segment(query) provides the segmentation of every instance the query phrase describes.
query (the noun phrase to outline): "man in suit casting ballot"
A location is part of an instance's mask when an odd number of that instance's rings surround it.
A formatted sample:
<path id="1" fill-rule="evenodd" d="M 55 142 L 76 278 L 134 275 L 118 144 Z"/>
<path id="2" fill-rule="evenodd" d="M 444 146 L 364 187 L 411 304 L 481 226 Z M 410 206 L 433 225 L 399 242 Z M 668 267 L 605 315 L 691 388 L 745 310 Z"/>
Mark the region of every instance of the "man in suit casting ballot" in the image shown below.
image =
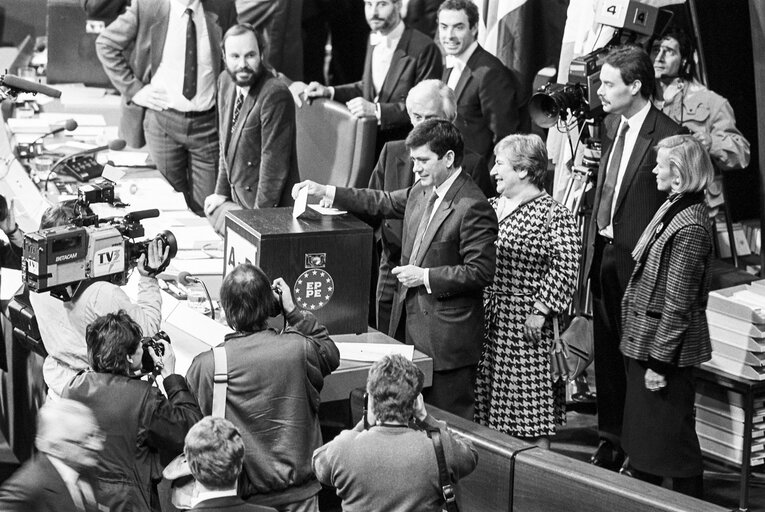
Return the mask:
<path id="1" fill-rule="evenodd" d="M 322 203 L 374 217 L 403 218 L 404 224 L 402 243 L 401 265 L 391 270 L 399 282 L 394 296 L 389 333 L 393 337 L 400 325 L 405 325 L 405 340 L 434 359 L 433 385 L 423 393 L 426 402 L 468 419 L 473 419 L 475 373 L 480 354 L 483 335 L 483 288 L 493 280 L 495 268 L 495 245 L 498 229 L 496 216 L 482 191 L 462 169 L 464 147 L 461 135 L 451 122 L 440 119 L 429 119 L 416 126 L 405 140 L 414 164 L 413 171 L 420 179 L 411 187 L 391 192 L 367 189 L 339 188 L 305 181 L 293 187 L 293 197 L 305 187 L 310 195 L 322 198 Z"/>
<path id="2" fill-rule="evenodd" d="M 676 133 L 680 127 L 652 105 L 650 98 L 655 89 L 653 63 L 645 51 L 635 46 L 622 46 L 612 50 L 606 55 L 600 76 L 602 84 L 598 91 L 605 112 L 603 149 L 598 176 L 589 231 L 584 275 L 589 275 L 594 299 L 594 324 L 595 370 L 598 382 L 597 397 L 598 425 L 600 446 L 591 459 L 592 464 L 617 470 L 625 458 L 620 445 L 626 386 L 625 362 L 620 351 L 621 300 L 635 264 L 631 254 L 639 238 L 666 196 L 657 190 L 653 169 L 656 164 L 656 145 L 659 140 Z"/>
<path id="3" fill-rule="evenodd" d="M 295 135 L 296 131 L 293 99 L 288 88 L 274 76 L 273 70 L 267 66 L 268 46 L 263 34 L 247 24 L 238 24 L 228 30 L 222 39 L 226 68 L 218 80 L 218 108 L 220 148 L 220 163 L 215 193 L 205 198 L 204 209 L 217 231 L 222 232 L 223 211 L 235 206 L 247 209 L 290 205 L 291 186 L 298 181 Z"/>

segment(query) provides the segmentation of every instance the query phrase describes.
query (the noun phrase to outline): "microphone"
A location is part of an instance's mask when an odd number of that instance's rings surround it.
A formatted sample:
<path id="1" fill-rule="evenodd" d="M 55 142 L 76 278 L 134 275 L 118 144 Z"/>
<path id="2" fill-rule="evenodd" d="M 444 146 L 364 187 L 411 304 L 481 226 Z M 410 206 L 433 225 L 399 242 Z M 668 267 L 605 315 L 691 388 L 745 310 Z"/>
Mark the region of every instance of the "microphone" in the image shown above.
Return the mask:
<path id="1" fill-rule="evenodd" d="M 36 82 L 25 80 L 12 75 L 5 74 L 5 75 L 0 76 L 0 85 L 7 87 L 18 92 L 38 93 L 55 98 L 60 98 L 61 94 L 61 91 L 43 84 Z"/>
<path id="2" fill-rule="evenodd" d="M 150 218 L 154 218 L 159 217 L 160 213 L 158 209 L 145 209 L 147 210 L 142 210 L 131 212 L 124 216 L 124 219 L 129 222 L 139 221 L 145 219 Z"/>
<path id="3" fill-rule="evenodd" d="M 40 136 L 30 143 L 21 143 L 17 144 L 17 151 L 19 158 L 31 158 L 40 154 L 42 147 L 43 146 L 37 147 L 37 143 L 46 137 L 57 134 L 65 130 L 68 131 L 73 131 L 77 129 L 78 123 L 73 119 L 69 119 L 64 122 L 64 124 Z"/>
<path id="4" fill-rule="evenodd" d="M 203 287 L 206 297 L 210 307 L 210 316 L 213 321 L 215 319 L 214 306 L 206 284 L 200 279 L 192 275 L 186 271 L 180 271 L 176 279 L 178 283 L 186 287 L 192 284 L 192 283 L 199 284 Z"/>
<path id="5" fill-rule="evenodd" d="M 64 158 L 73 158 L 77 157 L 96 153 L 108 150 L 119 151 L 123 150 L 126 146 L 126 141 L 122 139 L 115 139 L 110 141 L 105 145 L 100 146 L 82 151 L 71 155 Z"/>

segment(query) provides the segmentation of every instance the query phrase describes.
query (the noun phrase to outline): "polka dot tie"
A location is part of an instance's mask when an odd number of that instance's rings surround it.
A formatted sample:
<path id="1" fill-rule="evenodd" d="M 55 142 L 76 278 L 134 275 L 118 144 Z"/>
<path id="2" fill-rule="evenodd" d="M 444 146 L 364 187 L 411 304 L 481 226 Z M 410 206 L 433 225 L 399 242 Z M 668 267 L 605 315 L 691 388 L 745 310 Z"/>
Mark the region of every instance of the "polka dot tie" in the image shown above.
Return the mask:
<path id="1" fill-rule="evenodd" d="M 184 97 L 190 100 L 196 95 L 197 89 L 197 44 L 196 29 L 193 17 L 193 9 L 186 9 L 185 13 L 188 17 L 186 36 L 185 61 L 184 72 L 184 77 L 182 93 Z"/>

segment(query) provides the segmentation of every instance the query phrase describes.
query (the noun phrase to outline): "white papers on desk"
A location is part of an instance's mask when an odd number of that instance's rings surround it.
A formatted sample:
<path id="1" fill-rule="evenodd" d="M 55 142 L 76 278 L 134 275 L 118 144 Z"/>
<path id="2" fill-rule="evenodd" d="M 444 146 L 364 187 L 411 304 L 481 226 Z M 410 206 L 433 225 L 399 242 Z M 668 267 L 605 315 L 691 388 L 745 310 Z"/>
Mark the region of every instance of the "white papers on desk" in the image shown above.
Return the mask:
<path id="1" fill-rule="evenodd" d="M 23 232 L 33 232 L 38 230 L 43 213 L 51 204 L 43 197 L 22 166 L 16 159 L 0 160 L 0 176 L 4 176 L 0 181 L 0 193 L 7 198 L 13 198 L 16 221 Z"/>
<path id="2" fill-rule="evenodd" d="M 339 350 L 341 359 L 347 360 L 367 362 L 374 362 L 387 355 L 399 354 L 412 361 L 414 353 L 414 346 L 401 344 L 361 343 L 340 342 L 336 344 Z"/>
<path id="3" fill-rule="evenodd" d="M 7 268 L 2 268 L 0 271 L 0 300 L 5 301 L 9 300 L 19 291 L 22 286 L 22 275 L 20 270 L 18 270 Z"/>
<path id="4" fill-rule="evenodd" d="M 321 206 L 317 204 L 312 204 L 307 206 L 314 210 L 322 215 L 339 215 L 346 214 L 347 211 L 336 209 L 338 208 L 330 208 Z"/>
<path id="5" fill-rule="evenodd" d="M 146 166 L 147 164 L 148 153 L 135 151 L 109 151 L 107 154 L 107 159 L 112 162 L 115 166 L 128 167 L 135 167 Z"/>

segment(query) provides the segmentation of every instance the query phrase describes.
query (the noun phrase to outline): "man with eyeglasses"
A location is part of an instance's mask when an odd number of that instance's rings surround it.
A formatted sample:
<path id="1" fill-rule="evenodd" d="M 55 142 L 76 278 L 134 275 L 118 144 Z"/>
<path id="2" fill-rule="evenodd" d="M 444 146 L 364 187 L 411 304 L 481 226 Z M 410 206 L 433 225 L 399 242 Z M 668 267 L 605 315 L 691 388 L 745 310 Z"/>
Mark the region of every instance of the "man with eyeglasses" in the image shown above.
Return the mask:
<path id="1" fill-rule="evenodd" d="M 95 512 L 108 509 L 96 501 L 91 475 L 98 467 L 100 454 L 104 445 L 104 438 L 93 414 L 87 406 L 72 400 L 60 399 L 46 402 L 38 413 L 36 444 L 39 453 L 31 459 L 0 488 L 0 510 L 24 512 Z"/>

